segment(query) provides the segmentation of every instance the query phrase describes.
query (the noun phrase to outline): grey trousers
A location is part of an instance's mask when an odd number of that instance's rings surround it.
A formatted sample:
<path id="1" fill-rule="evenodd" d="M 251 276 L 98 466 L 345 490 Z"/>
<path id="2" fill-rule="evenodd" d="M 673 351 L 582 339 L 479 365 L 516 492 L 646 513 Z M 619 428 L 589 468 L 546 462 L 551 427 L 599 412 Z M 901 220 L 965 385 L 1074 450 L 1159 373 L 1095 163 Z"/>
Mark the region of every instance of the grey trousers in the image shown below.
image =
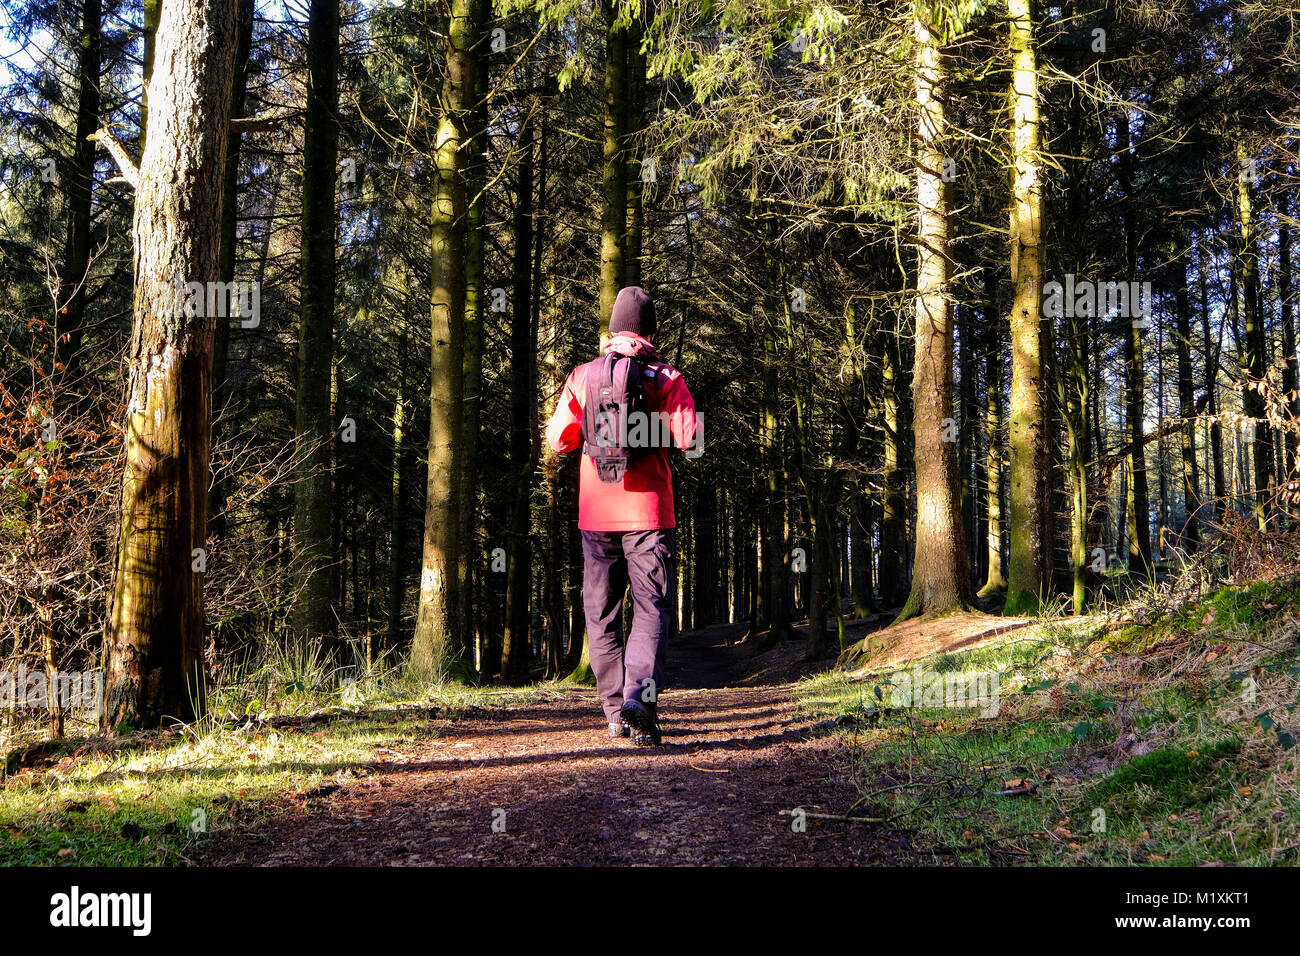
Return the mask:
<path id="1" fill-rule="evenodd" d="M 624 699 L 639 698 L 654 714 L 657 695 L 663 689 L 661 659 L 670 625 L 671 601 L 675 599 L 675 528 L 644 531 L 611 532 L 581 531 L 584 556 L 584 578 L 583 597 L 590 659 L 606 720 L 616 722 Z M 624 594 L 630 588 L 633 605 L 633 624 L 624 641 L 622 618 Z"/>

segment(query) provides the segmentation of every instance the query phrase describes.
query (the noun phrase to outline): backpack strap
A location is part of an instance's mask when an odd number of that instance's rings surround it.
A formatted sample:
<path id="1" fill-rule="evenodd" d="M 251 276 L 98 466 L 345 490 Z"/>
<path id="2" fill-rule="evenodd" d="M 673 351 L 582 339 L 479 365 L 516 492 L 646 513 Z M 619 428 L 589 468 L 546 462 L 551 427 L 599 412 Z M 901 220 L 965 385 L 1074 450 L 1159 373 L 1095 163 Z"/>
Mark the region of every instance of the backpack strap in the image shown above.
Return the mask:
<path id="1" fill-rule="evenodd" d="M 582 435 L 584 442 L 583 452 L 598 461 L 609 453 L 611 447 L 599 443 L 598 430 L 601 426 L 600 415 L 605 405 L 606 398 L 613 392 L 614 387 L 613 376 L 615 363 L 620 356 L 611 352 L 589 363 L 585 389 L 586 393 L 583 409 Z"/>

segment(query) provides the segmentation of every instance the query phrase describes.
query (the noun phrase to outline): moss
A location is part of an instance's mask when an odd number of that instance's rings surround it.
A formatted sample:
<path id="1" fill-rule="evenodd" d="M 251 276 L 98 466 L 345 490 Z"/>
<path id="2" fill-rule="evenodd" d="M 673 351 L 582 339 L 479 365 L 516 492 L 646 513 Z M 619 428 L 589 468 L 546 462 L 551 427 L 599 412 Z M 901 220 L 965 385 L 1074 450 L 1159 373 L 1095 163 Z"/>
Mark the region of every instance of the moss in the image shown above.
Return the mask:
<path id="1" fill-rule="evenodd" d="M 1175 747 L 1158 750 L 1139 757 L 1122 766 L 1092 789 L 1092 796 L 1101 803 L 1118 796 L 1134 794 L 1139 786 L 1148 788 L 1155 793 L 1155 803 L 1164 806 L 1186 806 L 1205 802 L 1215 789 L 1201 786 L 1213 776 L 1217 762 L 1238 753 L 1241 745 L 1238 740 L 1230 738 L 1194 749 Z M 1228 784 L 1220 781 L 1220 789 Z"/>
<path id="2" fill-rule="evenodd" d="M 1025 589 L 1014 592 L 1009 592 L 1003 610 L 1003 616 L 1016 617 L 1035 616 L 1040 612 L 1040 601 L 1037 595 Z"/>
<path id="3" fill-rule="evenodd" d="M 959 655 L 950 653 L 944 653 L 935 659 L 932 666 L 934 671 L 938 673 L 945 673 L 960 670 L 963 665 L 963 660 Z"/>

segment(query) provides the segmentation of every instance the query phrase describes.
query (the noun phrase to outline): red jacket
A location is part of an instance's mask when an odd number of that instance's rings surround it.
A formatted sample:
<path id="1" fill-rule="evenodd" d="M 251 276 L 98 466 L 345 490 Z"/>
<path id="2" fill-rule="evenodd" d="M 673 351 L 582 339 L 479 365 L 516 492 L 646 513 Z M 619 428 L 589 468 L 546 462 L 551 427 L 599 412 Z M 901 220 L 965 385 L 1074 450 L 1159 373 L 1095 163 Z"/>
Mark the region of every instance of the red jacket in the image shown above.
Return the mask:
<path id="1" fill-rule="evenodd" d="M 581 455 L 579 494 L 579 529 L 593 531 L 636 531 L 675 528 L 675 520 L 669 448 L 658 447 L 631 461 L 621 483 L 602 482 L 589 455 Z M 694 402 L 680 371 L 660 359 L 649 341 L 631 332 L 616 334 L 602 351 L 646 358 L 644 378 L 650 412 L 666 413 L 669 432 L 677 448 L 690 448 L 696 439 L 697 425 Z M 553 450 L 564 453 L 582 448 L 581 430 L 589 365 L 581 365 L 570 374 L 561 391 L 554 412 L 546 428 L 546 437 Z"/>

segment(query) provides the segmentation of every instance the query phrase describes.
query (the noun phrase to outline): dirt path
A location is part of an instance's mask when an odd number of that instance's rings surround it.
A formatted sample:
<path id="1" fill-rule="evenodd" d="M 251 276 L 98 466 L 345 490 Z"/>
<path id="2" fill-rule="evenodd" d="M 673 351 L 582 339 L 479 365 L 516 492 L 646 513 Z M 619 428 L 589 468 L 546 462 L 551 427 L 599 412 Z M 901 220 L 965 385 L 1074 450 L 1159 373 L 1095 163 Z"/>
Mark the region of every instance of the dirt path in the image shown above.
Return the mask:
<path id="1" fill-rule="evenodd" d="M 445 722 L 440 736 L 373 764 L 363 778 L 320 799 L 285 806 L 264 829 L 217 836 L 199 860 L 206 864 L 300 865 L 735 864 L 852 864 L 902 862 L 909 854 L 905 843 L 873 826 L 809 820 L 806 833 L 795 833 L 781 811 L 799 807 L 823 813 L 845 813 L 857 798 L 848 749 L 795 713 L 790 684 L 725 688 L 736 651 L 725 643 L 735 630 L 713 629 L 680 636 L 668 665 L 670 688 L 660 698 L 665 727 L 663 747 L 640 749 L 607 738 L 593 691 L 576 691 L 561 700 L 505 710 L 489 716 Z"/>

